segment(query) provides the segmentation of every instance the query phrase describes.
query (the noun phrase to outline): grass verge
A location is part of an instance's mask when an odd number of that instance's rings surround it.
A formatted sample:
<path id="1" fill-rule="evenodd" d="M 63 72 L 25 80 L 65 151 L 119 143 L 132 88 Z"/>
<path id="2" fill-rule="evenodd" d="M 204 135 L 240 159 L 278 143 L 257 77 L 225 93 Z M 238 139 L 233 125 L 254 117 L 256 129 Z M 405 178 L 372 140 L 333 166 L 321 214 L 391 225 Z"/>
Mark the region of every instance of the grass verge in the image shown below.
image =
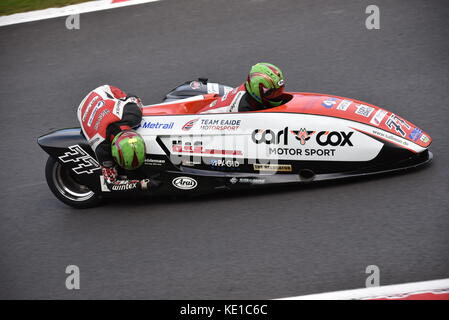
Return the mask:
<path id="1" fill-rule="evenodd" d="M 61 7 L 65 6 L 85 2 L 92 0 L 0 0 L 0 16 L 9 15 L 17 13 L 44 9 L 54 7 Z"/>

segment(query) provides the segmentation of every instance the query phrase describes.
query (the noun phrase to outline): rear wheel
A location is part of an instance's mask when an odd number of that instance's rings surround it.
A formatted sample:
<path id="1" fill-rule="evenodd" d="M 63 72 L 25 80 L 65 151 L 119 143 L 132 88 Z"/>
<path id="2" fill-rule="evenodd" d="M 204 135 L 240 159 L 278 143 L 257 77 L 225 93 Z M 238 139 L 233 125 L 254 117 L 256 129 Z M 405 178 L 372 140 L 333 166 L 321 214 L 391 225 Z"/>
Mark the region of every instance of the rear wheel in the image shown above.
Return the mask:
<path id="1" fill-rule="evenodd" d="M 45 170 L 47 183 L 50 189 L 58 199 L 66 204 L 75 208 L 88 208 L 96 206 L 101 203 L 101 197 L 92 191 L 86 186 L 80 183 L 73 172 L 69 169 L 63 166 L 56 160 L 52 157 L 49 157 L 47 161 Z"/>

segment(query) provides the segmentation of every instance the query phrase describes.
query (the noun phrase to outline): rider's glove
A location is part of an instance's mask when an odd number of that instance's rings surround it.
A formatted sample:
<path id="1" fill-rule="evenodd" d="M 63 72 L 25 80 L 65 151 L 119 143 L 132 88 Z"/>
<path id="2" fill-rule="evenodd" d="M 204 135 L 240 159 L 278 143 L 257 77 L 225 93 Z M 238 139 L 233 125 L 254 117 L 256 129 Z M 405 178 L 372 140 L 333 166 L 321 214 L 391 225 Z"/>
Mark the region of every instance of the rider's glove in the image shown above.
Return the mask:
<path id="1" fill-rule="evenodd" d="M 115 182 L 116 182 L 118 174 L 115 166 L 107 167 L 103 166 L 101 167 L 102 171 L 102 174 L 107 184 L 112 184 Z"/>

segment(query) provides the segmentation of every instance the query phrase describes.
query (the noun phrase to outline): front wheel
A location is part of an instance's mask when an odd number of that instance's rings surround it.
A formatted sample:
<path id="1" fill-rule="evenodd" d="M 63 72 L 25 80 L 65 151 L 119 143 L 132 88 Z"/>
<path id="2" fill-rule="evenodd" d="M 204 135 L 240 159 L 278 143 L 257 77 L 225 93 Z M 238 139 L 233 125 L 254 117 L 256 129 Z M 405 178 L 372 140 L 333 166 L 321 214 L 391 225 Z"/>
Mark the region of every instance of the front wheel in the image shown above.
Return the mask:
<path id="1" fill-rule="evenodd" d="M 75 208 L 90 208 L 99 205 L 101 201 L 101 197 L 92 191 L 86 186 L 78 182 L 75 175 L 71 170 L 63 166 L 56 160 L 50 156 L 47 161 L 45 171 L 47 183 L 51 191 L 58 199 L 66 204 Z"/>

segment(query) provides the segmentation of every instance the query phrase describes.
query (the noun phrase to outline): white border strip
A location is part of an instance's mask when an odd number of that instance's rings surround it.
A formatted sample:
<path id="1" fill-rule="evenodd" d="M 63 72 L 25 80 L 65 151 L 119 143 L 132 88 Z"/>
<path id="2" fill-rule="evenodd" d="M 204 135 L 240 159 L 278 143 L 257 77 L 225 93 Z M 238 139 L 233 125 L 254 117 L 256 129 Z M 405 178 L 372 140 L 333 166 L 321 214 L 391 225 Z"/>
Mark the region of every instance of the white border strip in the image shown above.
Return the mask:
<path id="1" fill-rule="evenodd" d="M 283 298 L 278 300 L 336 300 L 365 299 L 370 299 L 391 298 L 389 299 L 400 298 L 408 295 L 415 294 L 426 293 L 431 292 L 436 294 L 449 292 L 449 279 L 439 279 L 441 280 L 436 280 L 403 284 L 373 287 L 351 290 L 333 292 L 300 296 Z"/>
<path id="2" fill-rule="evenodd" d="M 52 8 L 21 13 L 5 16 L 0 16 L 0 27 L 15 24 L 54 18 L 59 17 L 90 12 L 110 9 L 133 5 L 159 1 L 161 0 L 124 0 L 119 2 L 113 3 L 112 0 L 99 0 L 95 1 L 91 1 L 59 8 Z"/>

